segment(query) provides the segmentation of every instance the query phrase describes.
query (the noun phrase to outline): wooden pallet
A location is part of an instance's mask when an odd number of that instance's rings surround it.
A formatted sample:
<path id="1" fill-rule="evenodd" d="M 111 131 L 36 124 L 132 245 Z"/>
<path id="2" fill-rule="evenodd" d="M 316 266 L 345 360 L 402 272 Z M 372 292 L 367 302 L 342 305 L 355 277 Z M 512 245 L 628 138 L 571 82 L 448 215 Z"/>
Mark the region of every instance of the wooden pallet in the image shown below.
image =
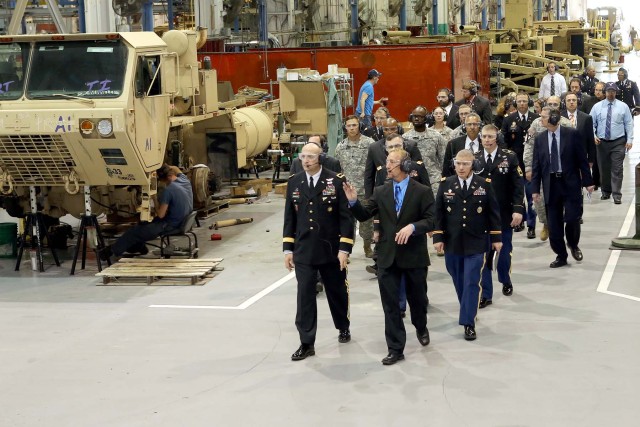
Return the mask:
<path id="1" fill-rule="evenodd" d="M 229 200 L 220 200 L 218 201 L 213 201 L 212 204 L 206 207 L 198 209 L 198 213 L 197 215 L 198 219 L 206 219 L 218 214 L 222 211 L 229 208 Z"/>
<path id="2" fill-rule="evenodd" d="M 199 259 L 157 259 L 124 258 L 95 275 L 103 279 L 103 285 L 202 285 L 213 277 L 213 272 L 222 270 L 219 265 L 223 258 Z"/>

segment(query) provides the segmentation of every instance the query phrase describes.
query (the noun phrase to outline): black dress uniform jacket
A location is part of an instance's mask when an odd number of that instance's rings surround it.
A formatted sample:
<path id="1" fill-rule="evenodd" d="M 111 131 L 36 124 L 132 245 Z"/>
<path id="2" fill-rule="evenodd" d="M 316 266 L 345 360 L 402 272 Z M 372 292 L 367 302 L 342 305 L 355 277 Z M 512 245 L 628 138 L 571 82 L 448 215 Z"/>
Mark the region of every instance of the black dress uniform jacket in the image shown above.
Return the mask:
<path id="1" fill-rule="evenodd" d="M 458 152 L 466 148 L 467 135 L 464 135 L 453 139 L 448 142 L 446 147 L 444 160 L 443 162 L 442 177 L 448 177 L 456 174 L 454 164 L 453 166 L 453 161 Z M 479 133 L 477 140 L 481 148 L 482 146 L 482 141 Z"/>
<path id="2" fill-rule="evenodd" d="M 385 143 L 385 139 L 381 139 L 369 145 L 365 169 L 364 183 L 365 189 L 365 198 L 370 198 L 376 185 L 376 177 L 379 171 L 385 168 L 387 155 Z M 404 148 L 409 154 L 412 161 L 423 161 L 421 154 L 414 141 L 404 140 Z"/>
<path id="3" fill-rule="evenodd" d="M 379 228 L 380 235 L 377 245 L 378 256 L 377 263 L 380 268 L 389 268 L 395 262 L 396 266 L 401 269 L 424 268 L 430 265 L 427 248 L 426 234 L 434 229 L 434 198 L 431 188 L 422 185 L 410 178 L 400 212 L 396 215 L 393 182 L 388 182 L 381 186 L 375 188 L 372 197 L 363 205 L 357 201 L 351 208 L 353 215 L 361 222 L 377 215 L 380 221 Z M 395 243 L 395 234 L 409 224 L 414 224 L 415 232 L 403 246 Z"/>
<path id="4" fill-rule="evenodd" d="M 332 171 L 338 173 L 342 172 L 340 161 L 334 157 L 327 155 L 324 161 L 322 167 Z M 290 172 L 290 176 L 292 176 L 303 171 L 304 169 L 301 161 L 298 157 L 292 161 Z"/>
<path id="5" fill-rule="evenodd" d="M 524 194 L 524 188 L 522 178 L 522 171 L 519 166 L 517 156 L 513 151 L 499 148 L 493 152 L 491 165 L 486 163 L 486 152 L 482 150 L 476 154 L 480 169 L 477 173 L 480 177 L 491 179 L 491 183 L 497 199 L 500 210 L 501 223 L 503 228 L 509 227 L 511 223 L 513 213 L 524 215 L 525 213 L 523 202 Z"/>
<path id="6" fill-rule="evenodd" d="M 300 263 L 312 265 L 318 265 L 336 262 L 339 249 L 350 254 L 353 244 L 354 224 L 343 188 L 344 175 L 335 173 L 323 167 L 317 184 L 310 190 L 305 171 L 290 177 L 288 182 L 285 208 L 283 238 L 283 251 L 292 250 L 294 263 Z"/>
<path id="7" fill-rule="evenodd" d="M 615 98 L 625 103 L 633 113 L 633 110 L 636 105 L 640 105 L 640 93 L 637 83 L 627 79 L 622 82 L 616 82 L 618 90 Z"/>
<path id="8" fill-rule="evenodd" d="M 506 148 L 515 152 L 518 158 L 521 169 L 524 168 L 523 154 L 524 152 L 524 144 L 528 135 L 528 131 L 532 122 L 540 116 L 538 114 L 530 112 L 527 113 L 527 119 L 524 121 L 521 120 L 521 116 L 519 112 L 514 112 L 505 118 L 501 131 L 504 138 L 504 146 L 501 148 Z"/>
<path id="9" fill-rule="evenodd" d="M 579 76 L 582 82 L 581 89 L 582 93 L 587 93 L 588 95 L 593 96 L 595 95 L 595 84 L 600 80 L 596 78 L 591 78 L 586 75 L 587 74 L 583 74 Z M 587 113 L 589 113 L 588 110 Z"/>
<path id="10" fill-rule="evenodd" d="M 500 209 L 490 180 L 474 175 L 466 195 L 459 183 L 459 179 L 456 175 L 443 179 L 440 185 L 436 199 L 436 225 L 433 235 L 433 243 L 445 242 L 445 252 L 453 254 L 465 256 L 487 252 L 490 248 L 490 243 L 501 242 L 501 228 Z"/>

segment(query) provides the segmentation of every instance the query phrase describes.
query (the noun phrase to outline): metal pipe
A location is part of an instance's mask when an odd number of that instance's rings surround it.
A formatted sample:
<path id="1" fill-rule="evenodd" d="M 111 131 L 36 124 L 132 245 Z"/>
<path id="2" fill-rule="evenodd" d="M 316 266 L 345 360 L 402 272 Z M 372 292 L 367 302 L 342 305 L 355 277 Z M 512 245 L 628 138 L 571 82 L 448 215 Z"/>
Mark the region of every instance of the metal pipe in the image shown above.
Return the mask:
<path id="1" fill-rule="evenodd" d="M 399 12 L 399 26 L 401 31 L 405 31 L 407 26 L 406 5 L 406 0 L 403 0 L 402 5 Z"/>
<path id="2" fill-rule="evenodd" d="M 85 0 L 78 0 L 78 28 L 80 33 L 86 33 L 86 18 L 85 13 L 86 15 L 85 6 Z"/>
<path id="3" fill-rule="evenodd" d="M 496 29 L 501 29 L 503 28 L 502 23 L 502 0 L 498 0 L 497 5 L 497 18 Z"/>
<path id="4" fill-rule="evenodd" d="M 464 2 L 463 2 L 461 6 L 460 13 L 461 24 L 462 26 L 466 25 L 466 6 Z"/>
<path id="5" fill-rule="evenodd" d="M 143 16 L 142 20 L 143 26 L 143 31 L 153 31 L 154 24 L 153 19 L 153 1 L 146 1 L 143 5 Z"/>
<path id="6" fill-rule="evenodd" d="M 438 33 L 438 2 L 437 0 L 433 0 L 432 10 L 431 11 L 432 15 L 433 35 L 437 35 Z"/>
<path id="7" fill-rule="evenodd" d="M 350 0 L 351 12 L 351 44 L 355 46 L 360 44 L 359 41 L 359 36 L 358 31 L 359 33 L 358 9 L 358 4 L 357 0 Z"/>
<path id="8" fill-rule="evenodd" d="M 561 20 L 560 13 L 560 0 L 556 0 L 556 18 L 557 20 Z"/>
<path id="9" fill-rule="evenodd" d="M 541 22 L 542 18 L 542 0 L 537 0 L 537 16 L 536 20 Z"/>
<path id="10" fill-rule="evenodd" d="M 387 30 L 383 30 L 381 33 L 383 37 L 410 37 L 411 35 L 411 31 L 399 31 Z"/>
<path id="11" fill-rule="evenodd" d="M 484 30 L 488 29 L 487 26 L 487 6 L 486 6 L 482 9 L 481 16 L 481 29 Z"/>
<path id="12" fill-rule="evenodd" d="M 268 34 L 267 21 L 268 23 L 267 16 L 267 7 L 266 0 L 259 0 L 258 5 L 259 29 L 259 40 L 262 45 L 266 47 L 268 46 Z"/>

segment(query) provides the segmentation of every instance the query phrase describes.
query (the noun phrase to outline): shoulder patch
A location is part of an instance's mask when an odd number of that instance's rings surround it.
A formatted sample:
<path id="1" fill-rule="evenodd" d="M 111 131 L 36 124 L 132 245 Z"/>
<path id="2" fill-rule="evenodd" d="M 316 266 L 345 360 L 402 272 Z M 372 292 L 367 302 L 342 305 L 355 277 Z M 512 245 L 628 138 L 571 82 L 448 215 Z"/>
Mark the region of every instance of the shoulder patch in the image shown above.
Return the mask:
<path id="1" fill-rule="evenodd" d="M 294 173 L 294 175 L 290 175 L 288 179 L 292 179 L 295 175 Z"/>
<path id="2" fill-rule="evenodd" d="M 491 183 L 491 179 L 490 178 L 486 178 L 485 181 L 489 183 Z"/>
<path id="3" fill-rule="evenodd" d="M 345 176 L 343 173 L 337 173 L 336 175 L 337 177 L 342 179 L 346 177 Z"/>
<path id="4" fill-rule="evenodd" d="M 424 164 L 423 163 L 423 161 L 417 161 L 416 163 L 420 165 Z"/>
<path id="5" fill-rule="evenodd" d="M 441 183 L 442 182 L 446 181 L 447 178 L 446 177 L 442 177 L 441 179 Z"/>
<path id="6" fill-rule="evenodd" d="M 507 149 L 503 149 L 501 150 L 505 153 L 511 154 L 509 153 L 515 153 L 511 150 Z"/>

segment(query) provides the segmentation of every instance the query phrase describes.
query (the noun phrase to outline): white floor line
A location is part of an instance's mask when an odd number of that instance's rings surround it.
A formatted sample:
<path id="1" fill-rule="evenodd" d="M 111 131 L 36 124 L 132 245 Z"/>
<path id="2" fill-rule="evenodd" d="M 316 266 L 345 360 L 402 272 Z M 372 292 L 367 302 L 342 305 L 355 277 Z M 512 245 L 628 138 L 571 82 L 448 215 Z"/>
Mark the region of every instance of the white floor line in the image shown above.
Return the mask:
<path id="1" fill-rule="evenodd" d="M 597 288 L 597 292 L 624 298 L 636 301 L 640 301 L 640 298 L 607 290 L 610 284 L 618 261 L 622 251 L 620 250 L 612 250 L 608 261 Z M 627 237 L 633 223 L 635 211 L 635 196 L 632 200 L 628 211 L 619 233 L 618 237 Z"/>
<path id="2" fill-rule="evenodd" d="M 249 307 L 290 280 L 295 278 L 295 272 L 291 272 L 285 276 L 237 306 L 206 306 L 184 305 L 150 305 L 149 308 L 168 308 L 191 309 L 211 309 L 234 310 L 243 310 Z"/>

